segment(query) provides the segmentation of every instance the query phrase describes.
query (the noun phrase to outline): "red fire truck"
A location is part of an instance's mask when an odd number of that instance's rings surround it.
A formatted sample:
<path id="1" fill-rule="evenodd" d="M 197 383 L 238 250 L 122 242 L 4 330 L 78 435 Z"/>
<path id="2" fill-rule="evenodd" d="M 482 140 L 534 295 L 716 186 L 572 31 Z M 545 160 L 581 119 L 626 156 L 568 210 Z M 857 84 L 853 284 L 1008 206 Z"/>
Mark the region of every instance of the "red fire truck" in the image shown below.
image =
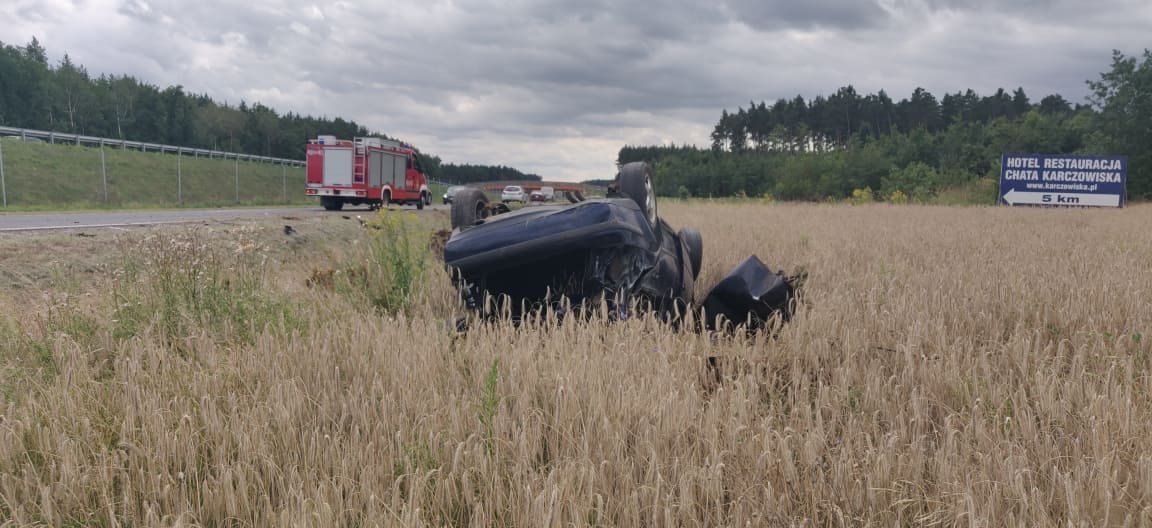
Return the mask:
<path id="1" fill-rule="evenodd" d="M 367 205 L 374 209 L 391 204 L 414 204 L 420 210 L 431 203 L 431 194 L 428 188 L 426 175 L 420 164 L 415 148 L 402 142 L 371 137 L 342 140 L 332 136 L 322 135 L 308 142 L 306 170 L 307 178 L 306 195 L 319 197 L 321 205 L 328 210 L 340 210 L 345 205 Z"/>

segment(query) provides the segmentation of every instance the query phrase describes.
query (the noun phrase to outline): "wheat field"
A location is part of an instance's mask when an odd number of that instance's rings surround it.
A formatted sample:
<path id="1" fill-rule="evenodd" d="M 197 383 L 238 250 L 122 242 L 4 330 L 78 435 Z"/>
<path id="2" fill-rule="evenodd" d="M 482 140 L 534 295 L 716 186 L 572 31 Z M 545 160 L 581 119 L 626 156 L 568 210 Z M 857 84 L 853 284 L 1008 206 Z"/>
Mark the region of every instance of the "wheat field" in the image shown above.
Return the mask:
<path id="1" fill-rule="evenodd" d="M 652 319 L 571 321 L 516 328 L 507 323 L 479 324 L 459 335 L 449 322 L 460 309 L 446 274 L 426 251 L 430 231 L 448 223 L 444 214 L 387 213 L 380 231 L 334 216 L 292 220 L 296 235 L 283 235 L 281 222 L 170 226 L 82 237 L 66 233 L 0 237 L 0 523 L 10 526 L 1152 526 L 1152 229 L 1152 205 L 1105 211 L 894 206 L 720 204 L 666 202 L 660 211 L 675 227 L 696 226 L 704 234 L 705 254 L 699 294 L 750 253 L 777 269 L 809 272 L 797 316 L 774 335 L 750 339 L 677 332 Z"/>

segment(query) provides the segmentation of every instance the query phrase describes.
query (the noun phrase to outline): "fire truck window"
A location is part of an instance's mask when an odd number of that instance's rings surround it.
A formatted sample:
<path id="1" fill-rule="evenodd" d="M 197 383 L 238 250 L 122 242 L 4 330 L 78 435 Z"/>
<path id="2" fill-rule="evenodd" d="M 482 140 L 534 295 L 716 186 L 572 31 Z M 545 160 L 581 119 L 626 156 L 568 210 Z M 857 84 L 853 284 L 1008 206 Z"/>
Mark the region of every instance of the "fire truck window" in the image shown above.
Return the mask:
<path id="1" fill-rule="evenodd" d="M 412 169 L 414 165 L 413 164 L 413 157 L 409 156 L 408 158 L 407 156 L 407 169 Z"/>
<path id="2" fill-rule="evenodd" d="M 419 156 L 413 156 L 412 160 L 415 168 L 418 172 L 424 173 L 425 171 L 423 169 L 421 164 L 419 160 Z"/>

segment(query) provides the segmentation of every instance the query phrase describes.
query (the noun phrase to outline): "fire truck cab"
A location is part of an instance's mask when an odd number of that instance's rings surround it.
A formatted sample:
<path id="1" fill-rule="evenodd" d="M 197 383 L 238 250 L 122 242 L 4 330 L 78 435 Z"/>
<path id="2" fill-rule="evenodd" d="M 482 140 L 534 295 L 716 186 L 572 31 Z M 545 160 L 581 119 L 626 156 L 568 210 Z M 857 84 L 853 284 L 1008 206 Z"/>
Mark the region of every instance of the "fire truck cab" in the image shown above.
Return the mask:
<path id="1" fill-rule="evenodd" d="M 328 210 L 340 210 L 345 205 L 368 205 L 373 210 L 389 204 L 410 204 L 422 209 L 431 203 L 431 194 L 427 185 L 427 176 L 420 164 L 417 150 L 410 145 L 397 141 L 371 137 L 356 138 L 352 140 L 338 139 L 334 136 L 321 135 L 307 144 L 306 196 L 319 197 L 321 205 Z"/>

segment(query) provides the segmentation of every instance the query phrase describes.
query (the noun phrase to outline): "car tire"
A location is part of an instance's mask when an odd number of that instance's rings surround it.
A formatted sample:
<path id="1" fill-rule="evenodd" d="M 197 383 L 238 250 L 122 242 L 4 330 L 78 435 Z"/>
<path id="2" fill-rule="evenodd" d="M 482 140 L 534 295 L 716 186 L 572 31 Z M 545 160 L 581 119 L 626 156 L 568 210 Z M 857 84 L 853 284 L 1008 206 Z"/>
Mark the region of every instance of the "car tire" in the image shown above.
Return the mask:
<path id="1" fill-rule="evenodd" d="M 694 277 L 698 277 L 702 266 L 703 246 L 702 236 L 698 230 L 691 228 L 684 228 L 679 231 L 678 236 L 687 249 L 691 268 Z"/>
<path id="2" fill-rule="evenodd" d="M 475 225 L 477 221 L 487 217 L 487 208 L 489 200 L 481 189 L 470 188 L 457 191 L 452 200 L 451 217 L 451 228 L 465 230 Z"/>
<path id="3" fill-rule="evenodd" d="M 639 207 L 651 226 L 655 228 L 658 222 L 658 218 L 655 193 L 652 183 L 650 166 L 645 162 L 632 162 L 622 166 L 617 176 L 617 186 L 620 192 L 632 199 Z"/>
<path id="4" fill-rule="evenodd" d="M 418 210 L 423 210 L 426 204 L 425 203 L 425 199 L 423 195 L 421 195 L 416 202 L 417 211 Z"/>
<path id="5" fill-rule="evenodd" d="M 331 197 L 321 197 L 321 204 L 325 210 L 332 211 L 337 211 L 343 209 L 343 201 L 339 199 Z"/>
<path id="6" fill-rule="evenodd" d="M 385 209 L 391 204 L 391 193 L 389 190 L 385 190 L 381 196 L 381 201 L 380 208 Z"/>
<path id="7" fill-rule="evenodd" d="M 430 206 L 432 203 L 431 193 L 424 193 L 423 195 L 423 199 L 424 205 Z"/>

